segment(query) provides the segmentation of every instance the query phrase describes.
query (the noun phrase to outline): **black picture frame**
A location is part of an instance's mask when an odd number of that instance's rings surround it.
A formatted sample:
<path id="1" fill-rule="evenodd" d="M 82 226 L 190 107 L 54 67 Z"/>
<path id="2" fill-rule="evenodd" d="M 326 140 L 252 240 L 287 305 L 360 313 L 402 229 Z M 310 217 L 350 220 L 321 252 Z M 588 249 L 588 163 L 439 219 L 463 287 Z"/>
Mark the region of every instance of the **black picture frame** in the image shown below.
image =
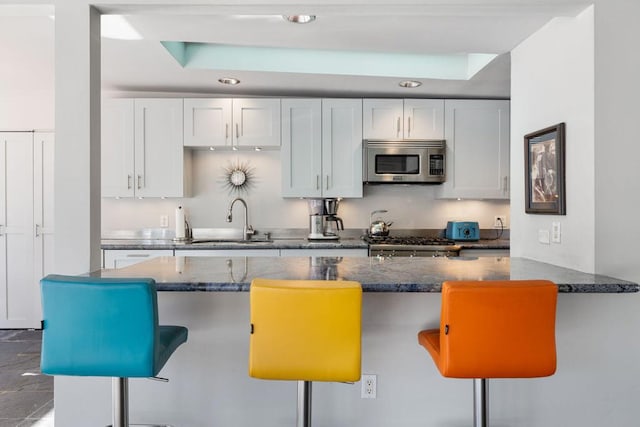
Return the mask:
<path id="1" fill-rule="evenodd" d="M 566 215 L 565 160 L 565 122 L 531 133 L 524 136 L 525 165 L 525 213 L 542 214 Z"/>

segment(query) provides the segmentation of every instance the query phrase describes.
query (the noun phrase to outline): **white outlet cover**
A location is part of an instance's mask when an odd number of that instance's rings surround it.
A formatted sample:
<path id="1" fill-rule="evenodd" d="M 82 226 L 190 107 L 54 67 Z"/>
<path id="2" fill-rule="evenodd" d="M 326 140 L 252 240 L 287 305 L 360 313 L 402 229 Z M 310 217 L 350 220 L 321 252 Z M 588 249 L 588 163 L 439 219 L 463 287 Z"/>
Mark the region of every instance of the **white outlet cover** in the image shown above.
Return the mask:
<path id="1" fill-rule="evenodd" d="M 561 227 L 560 222 L 553 222 L 552 224 L 551 241 L 554 243 L 560 243 L 561 241 Z"/>

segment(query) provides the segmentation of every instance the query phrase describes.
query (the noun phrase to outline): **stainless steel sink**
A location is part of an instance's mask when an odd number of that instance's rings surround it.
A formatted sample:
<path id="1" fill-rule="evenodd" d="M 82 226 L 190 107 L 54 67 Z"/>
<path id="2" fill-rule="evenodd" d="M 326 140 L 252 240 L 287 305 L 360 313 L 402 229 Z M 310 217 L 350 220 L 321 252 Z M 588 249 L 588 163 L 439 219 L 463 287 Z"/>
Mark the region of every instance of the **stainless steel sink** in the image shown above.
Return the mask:
<path id="1" fill-rule="evenodd" d="M 254 236 L 248 240 L 244 240 L 244 233 L 242 228 L 192 228 L 192 244 L 205 243 L 271 243 L 273 240 L 264 236 Z"/>

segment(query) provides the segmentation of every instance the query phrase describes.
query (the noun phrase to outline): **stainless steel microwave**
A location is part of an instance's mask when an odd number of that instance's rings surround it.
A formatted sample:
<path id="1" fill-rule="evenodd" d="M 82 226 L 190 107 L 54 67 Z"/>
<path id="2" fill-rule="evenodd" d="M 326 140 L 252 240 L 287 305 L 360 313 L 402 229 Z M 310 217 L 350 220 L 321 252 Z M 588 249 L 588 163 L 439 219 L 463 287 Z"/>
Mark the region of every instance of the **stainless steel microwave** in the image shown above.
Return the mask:
<path id="1" fill-rule="evenodd" d="M 363 182 L 368 183 L 441 183 L 445 181 L 445 160 L 446 144 L 444 140 L 389 141 L 383 141 L 363 140 Z"/>

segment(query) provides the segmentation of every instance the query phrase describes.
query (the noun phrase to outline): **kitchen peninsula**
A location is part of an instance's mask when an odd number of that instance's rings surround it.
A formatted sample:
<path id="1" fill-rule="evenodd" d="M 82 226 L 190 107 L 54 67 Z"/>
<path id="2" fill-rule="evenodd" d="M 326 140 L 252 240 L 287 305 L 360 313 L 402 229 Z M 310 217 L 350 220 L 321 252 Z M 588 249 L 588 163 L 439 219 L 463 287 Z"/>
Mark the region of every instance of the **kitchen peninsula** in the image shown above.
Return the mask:
<path id="1" fill-rule="evenodd" d="M 559 286 L 559 293 L 627 293 L 638 292 L 639 288 L 637 284 L 609 277 L 584 273 L 522 258 L 498 257 L 437 257 L 427 258 L 393 257 L 191 257 L 175 256 L 171 257 L 160 257 L 122 269 L 106 269 L 93 274 L 102 277 L 151 277 L 157 280 L 158 291 L 208 291 L 221 292 L 248 291 L 252 280 L 257 277 L 276 279 L 331 279 L 359 281 L 362 285 L 364 292 L 440 292 L 442 282 L 449 280 L 498 280 L 543 279 L 551 280 Z"/>
<path id="2" fill-rule="evenodd" d="M 361 384 L 314 383 L 314 424 L 321 426 L 347 424 L 355 427 L 384 426 L 412 427 L 420 424 L 421 414 L 429 413 L 428 425 L 470 425 L 472 385 L 468 382 L 443 379 L 417 342 L 417 331 L 439 324 L 441 282 L 447 279 L 551 279 L 559 285 L 557 321 L 558 373 L 551 377 L 527 381 L 507 380 L 491 382 L 491 417 L 497 425 L 542 426 L 574 425 L 571 420 L 591 389 L 587 384 L 605 360 L 603 342 L 613 326 L 626 336 L 632 336 L 638 326 L 622 322 L 617 312 L 638 304 L 639 287 L 636 283 L 576 271 L 526 259 L 505 257 L 414 258 L 302 257 L 179 257 L 161 257 L 120 269 L 104 269 L 91 274 L 104 277 L 153 277 L 158 282 L 159 323 L 187 326 L 190 338 L 171 358 L 159 375 L 170 379 L 169 384 L 137 378 L 130 382 L 130 420 L 136 423 L 160 422 L 189 427 L 232 426 L 238 427 L 295 425 L 296 383 L 291 381 L 262 381 L 248 377 L 249 307 L 248 286 L 254 277 L 305 279 L 341 278 L 360 281 L 364 287 L 362 322 L 362 373 L 377 375 L 378 389 L 376 399 L 361 399 Z M 60 421 L 65 427 L 79 427 L 107 424 L 110 417 L 110 380 L 105 378 L 56 377 L 56 407 L 62 413 Z M 77 407 L 77 401 L 83 401 L 82 410 Z"/>

